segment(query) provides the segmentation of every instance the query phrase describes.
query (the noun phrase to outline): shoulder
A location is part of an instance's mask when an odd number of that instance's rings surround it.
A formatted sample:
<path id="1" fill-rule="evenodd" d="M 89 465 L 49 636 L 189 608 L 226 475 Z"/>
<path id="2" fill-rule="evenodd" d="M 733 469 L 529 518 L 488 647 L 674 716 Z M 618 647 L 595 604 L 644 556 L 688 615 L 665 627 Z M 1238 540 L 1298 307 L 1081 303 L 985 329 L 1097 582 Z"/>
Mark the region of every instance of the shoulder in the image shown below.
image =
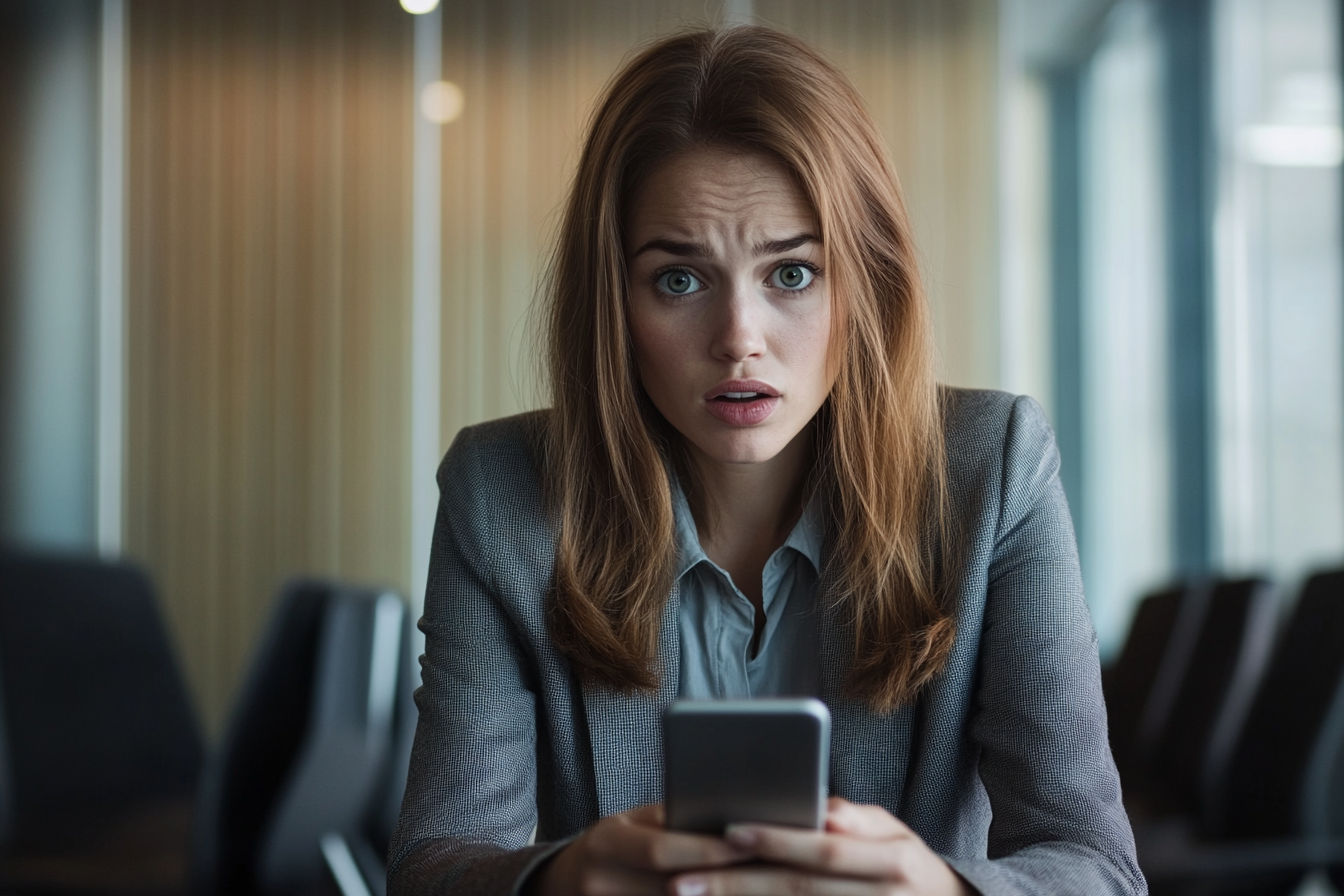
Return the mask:
<path id="1" fill-rule="evenodd" d="M 492 474 L 507 477 L 511 474 L 539 484 L 540 447 L 550 410 L 539 410 L 498 419 L 466 427 L 459 431 L 439 467 L 438 478 L 441 488 L 448 481 L 464 475 Z"/>
<path id="2" fill-rule="evenodd" d="M 940 386 L 940 400 L 946 444 L 949 455 L 971 457 L 984 454 L 1001 455 L 1005 446 L 1022 448 L 1031 443 L 1053 442 L 1053 432 L 1045 412 L 1032 397 L 1000 391 Z"/>
<path id="3" fill-rule="evenodd" d="M 1039 459 L 1045 454 L 1054 454 L 1054 433 L 1045 412 L 1035 400 L 1028 396 L 992 390 L 967 389 L 944 386 L 939 391 L 949 472 L 976 467 L 1004 465 L 1015 467 L 1032 458 Z"/>
<path id="4" fill-rule="evenodd" d="M 496 533 L 510 533 L 516 545 L 518 538 L 544 541 L 545 523 L 542 444 L 550 411 L 543 410 L 516 415 L 463 428 L 457 435 L 438 468 L 441 525 L 465 548 L 485 549 L 488 544 L 499 545 Z"/>
<path id="5" fill-rule="evenodd" d="M 1033 398 L 999 391 L 963 389 L 943 386 L 940 390 L 949 492 L 956 505 L 974 505 L 996 517 L 1035 502 L 1058 473 L 1059 461 L 1053 430 L 1043 409 Z"/>

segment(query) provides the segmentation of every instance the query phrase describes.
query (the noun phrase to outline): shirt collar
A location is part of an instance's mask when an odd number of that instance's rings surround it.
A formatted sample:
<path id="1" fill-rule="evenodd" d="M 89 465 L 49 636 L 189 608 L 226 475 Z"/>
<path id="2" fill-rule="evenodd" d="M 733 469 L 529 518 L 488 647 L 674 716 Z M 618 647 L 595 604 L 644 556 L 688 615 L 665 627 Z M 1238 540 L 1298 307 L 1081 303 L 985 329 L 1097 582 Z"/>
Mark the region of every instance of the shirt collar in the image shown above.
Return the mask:
<path id="1" fill-rule="evenodd" d="M 688 571 L 701 562 L 711 562 L 701 547 L 697 528 L 686 497 L 677 476 L 670 476 L 677 552 L 674 578 L 678 580 Z M 825 532 L 822 511 L 821 489 L 814 489 L 801 516 L 782 546 L 792 548 L 808 560 L 816 572 L 820 573 L 822 548 Z"/>

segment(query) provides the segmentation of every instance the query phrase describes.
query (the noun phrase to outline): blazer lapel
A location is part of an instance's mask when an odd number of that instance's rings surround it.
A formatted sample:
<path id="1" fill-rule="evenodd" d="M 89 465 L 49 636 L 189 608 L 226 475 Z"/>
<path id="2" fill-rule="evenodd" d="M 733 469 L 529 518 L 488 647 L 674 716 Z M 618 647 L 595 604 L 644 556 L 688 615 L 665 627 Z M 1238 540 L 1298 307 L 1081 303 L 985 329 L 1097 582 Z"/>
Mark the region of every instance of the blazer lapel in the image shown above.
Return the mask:
<path id="1" fill-rule="evenodd" d="M 819 638 L 821 653 L 821 697 L 832 713 L 830 792 L 856 803 L 881 805 L 898 818 L 909 765 L 914 715 L 912 706 L 906 704 L 887 716 L 875 715 L 865 702 L 844 696 L 844 685 L 852 663 L 855 632 L 846 606 L 836 606 L 827 580 L 819 590 L 825 596 Z"/>
<path id="2" fill-rule="evenodd" d="M 663 801 L 662 717 L 666 709 L 676 697 L 679 685 L 679 587 L 675 585 L 664 609 L 660 634 L 658 656 L 662 680 L 656 695 L 645 692 L 624 693 L 602 686 L 585 683 L 582 688 L 584 708 L 592 752 L 599 812 L 602 817 L 620 813 L 636 807 Z"/>

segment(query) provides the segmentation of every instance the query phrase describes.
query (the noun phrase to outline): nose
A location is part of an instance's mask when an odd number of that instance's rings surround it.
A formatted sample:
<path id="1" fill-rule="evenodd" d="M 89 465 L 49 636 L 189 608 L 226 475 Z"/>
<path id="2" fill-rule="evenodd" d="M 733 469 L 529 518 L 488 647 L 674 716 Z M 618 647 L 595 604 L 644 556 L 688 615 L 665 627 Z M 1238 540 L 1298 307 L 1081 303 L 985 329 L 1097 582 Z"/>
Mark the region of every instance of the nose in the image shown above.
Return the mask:
<path id="1" fill-rule="evenodd" d="M 749 284 L 734 280 L 716 304 L 711 353 L 716 359 L 732 362 L 740 362 L 763 355 L 766 347 L 763 310 L 760 298 Z"/>

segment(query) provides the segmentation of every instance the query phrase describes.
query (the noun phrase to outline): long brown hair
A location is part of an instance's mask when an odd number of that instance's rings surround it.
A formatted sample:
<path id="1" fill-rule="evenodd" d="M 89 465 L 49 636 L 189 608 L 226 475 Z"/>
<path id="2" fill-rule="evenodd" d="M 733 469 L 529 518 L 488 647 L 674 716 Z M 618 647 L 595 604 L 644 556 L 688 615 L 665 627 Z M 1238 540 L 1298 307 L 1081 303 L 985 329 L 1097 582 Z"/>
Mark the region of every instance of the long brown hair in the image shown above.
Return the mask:
<path id="1" fill-rule="evenodd" d="M 817 420 L 817 478 L 829 496 L 830 595 L 853 624 L 854 654 L 846 689 L 883 713 L 913 698 L 944 664 L 955 633 L 934 566 L 944 520 L 945 466 L 930 313 L 923 293 L 900 188 L 881 137 L 848 79 L 818 53 L 791 36 L 761 26 L 686 32 L 653 44 L 629 61 L 611 82 L 592 121 L 545 284 L 548 370 L 554 408 L 546 432 L 548 503 L 559 530 L 550 612 L 551 633 L 580 676 L 626 690 L 658 684 L 657 643 L 672 580 L 675 544 L 668 464 L 677 437 L 642 392 L 625 317 L 624 221 L 629 197 L 655 164 L 694 146 L 768 155 L 790 170 L 813 205 L 821 230 L 834 317 L 831 351 L 839 353 L 839 376 Z"/>

